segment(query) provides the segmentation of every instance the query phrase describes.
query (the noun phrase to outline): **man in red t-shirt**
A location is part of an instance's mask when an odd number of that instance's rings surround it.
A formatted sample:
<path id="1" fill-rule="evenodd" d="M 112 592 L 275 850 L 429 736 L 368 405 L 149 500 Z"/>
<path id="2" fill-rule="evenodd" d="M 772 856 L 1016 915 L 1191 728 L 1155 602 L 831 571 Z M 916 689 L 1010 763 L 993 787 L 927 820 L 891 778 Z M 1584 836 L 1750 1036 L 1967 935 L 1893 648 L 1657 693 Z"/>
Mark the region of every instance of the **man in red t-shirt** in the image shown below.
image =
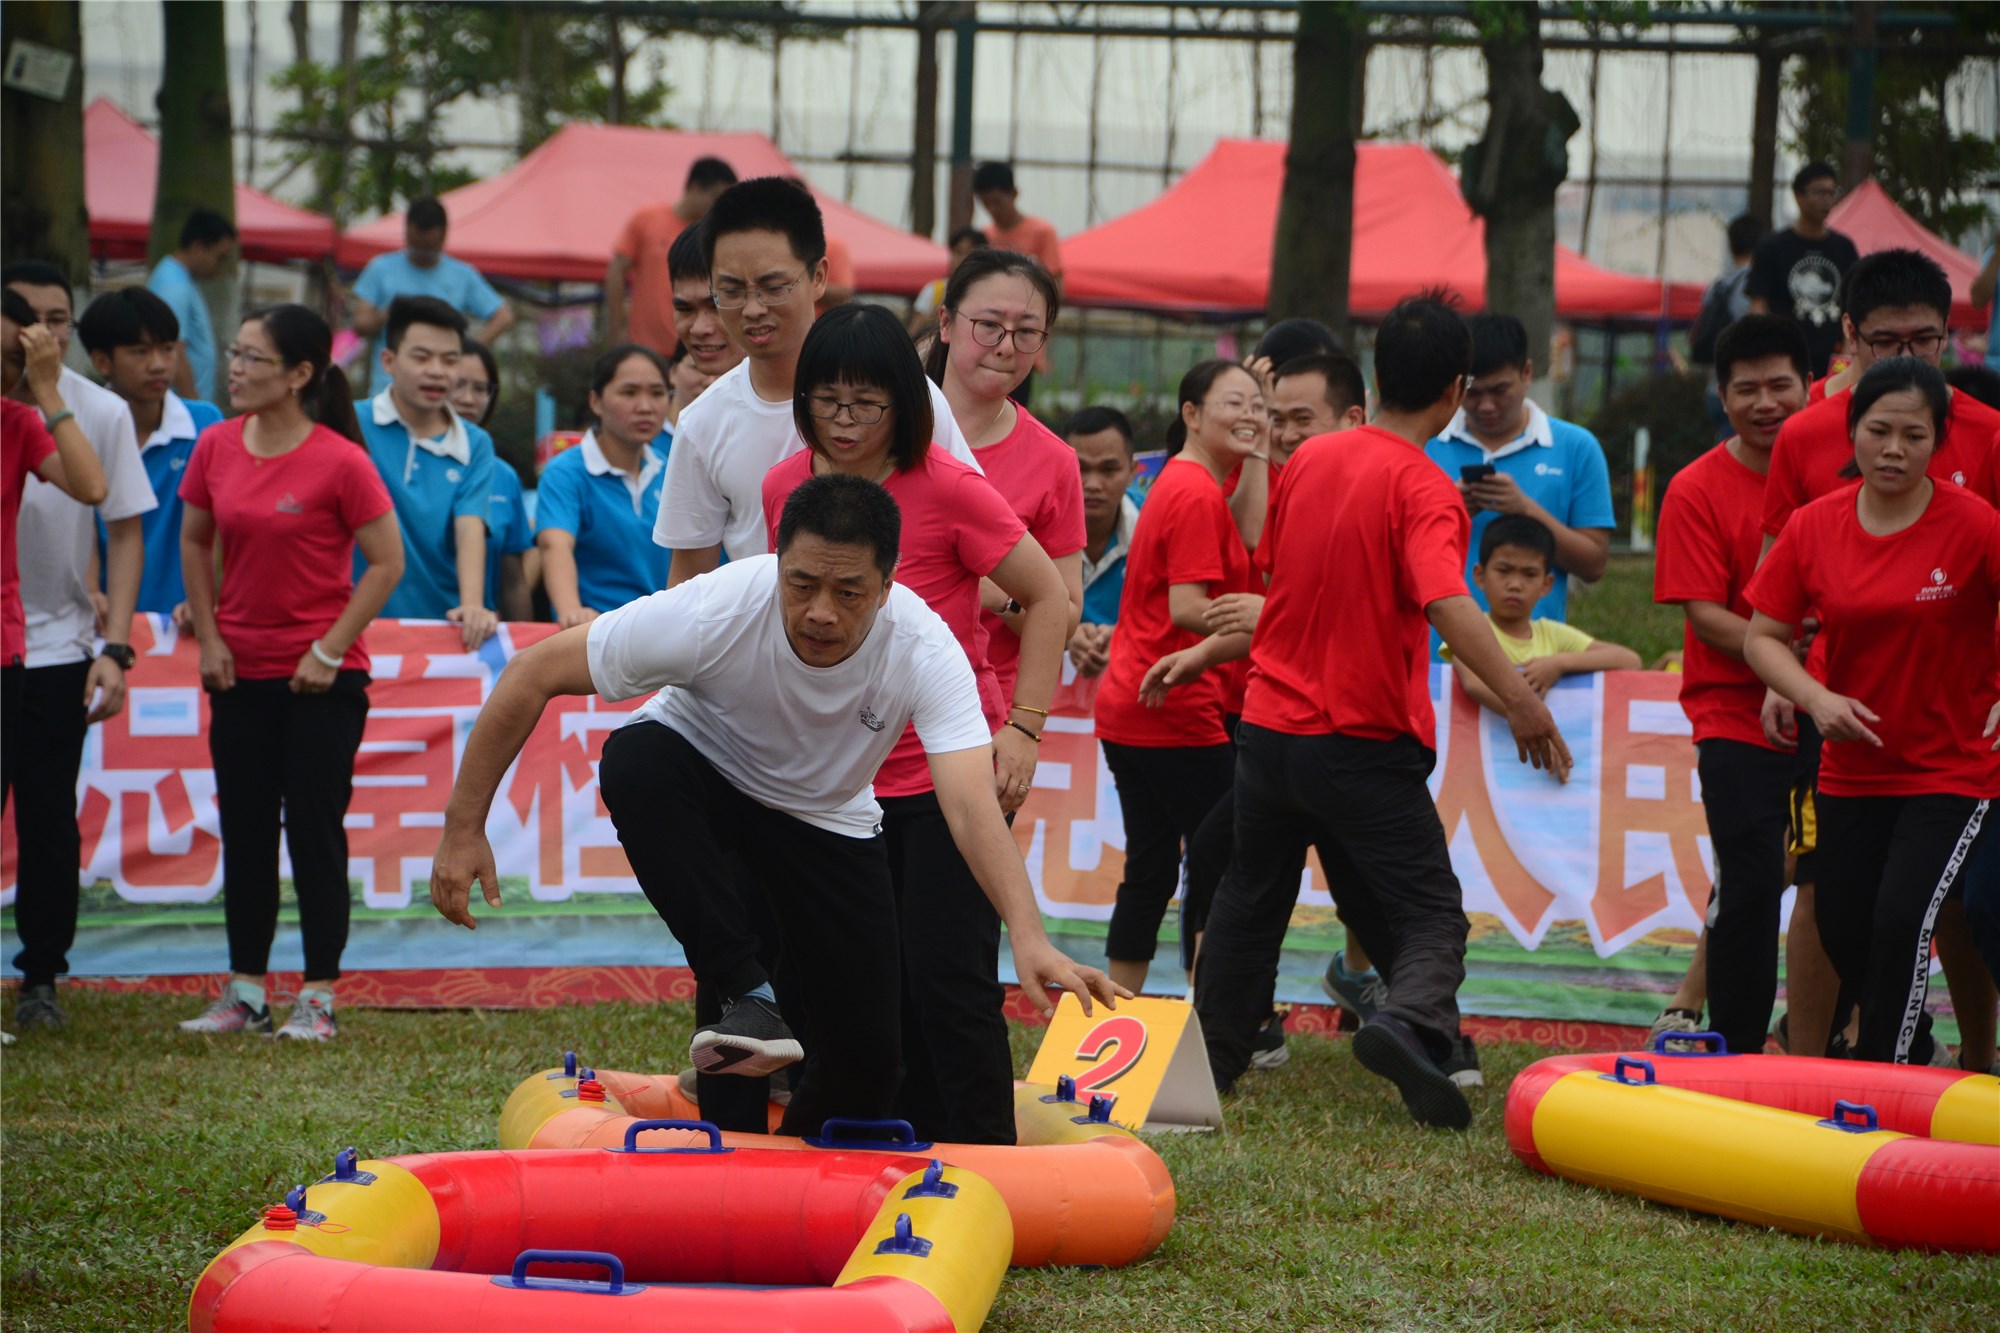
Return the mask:
<path id="1" fill-rule="evenodd" d="M 722 159 L 706 155 L 692 163 L 679 201 L 649 205 L 631 215 L 615 243 L 605 278 L 607 346 L 630 341 L 650 347 L 663 356 L 672 356 L 676 341 L 668 250 L 678 234 L 702 220 L 718 196 L 738 180 L 735 171 Z M 628 327 L 627 280 L 631 283 Z"/>
<path id="2" fill-rule="evenodd" d="M 1734 434 L 1673 476 L 1662 504 L 1656 550 L 1655 601 L 1681 607 L 1687 616 L 1680 701 L 1692 727 L 1705 812 L 1717 866 L 1704 935 L 1679 992 L 1653 1031 L 1701 1031 L 1704 988 L 1714 1030 L 1737 1052 L 1761 1052 L 1776 993 L 1776 941 L 1786 865 L 1794 752 L 1765 736 L 1759 717 L 1765 687 L 1741 657 L 1751 609 L 1744 593 L 1759 560 L 1765 476 L 1779 428 L 1805 404 L 1810 355 L 1797 325 L 1779 316 L 1751 313 L 1730 324 L 1716 341 L 1715 373 Z M 1787 948 L 1794 1001 L 1805 973 L 1832 976 L 1815 936 L 1796 925 L 1812 915 L 1801 909 Z M 1798 949 L 1810 949 L 1819 967 L 1807 966 Z"/>
<path id="3" fill-rule="evenodd" d="M 1402 302 L 1384 320 L 1375 343 L 1379 412 L 1371 425 L 1305 442 L 1286 467 L 1256 559 L 1271 573 L 1268 595 L 1253 636 L 1215 637 L 1155 664 L 1146 683 L 1166 687 L 1247 647 L 1253 667 L 1237 743 L 1235 868 L 1218 890 L 1198 959 L 1195 998 L 1217 1087 L 1227 1091 L 1247 1067 L 1309 844 L 1340 891 L 1340 917 L 1356 933 L 1388 982 L 1386 1002 L 1355 1034 L 1355 1052 L 1366 1068 L 1392 1081 L 1419 1124 L 1463 1129 L 1472 1116 L 1462 1091 L 1439 1066 L 1457 1053 L 1467 924 L 1444 833 L 1425 782 L 1437 757 L 1429 681 L 1429 632 L 1434 626 L 1452 650 L 1503 702 L 1523 760 L 1566 777 L 1571 757 L 1545 705 L 1508 661 L 1462 580 L 1470 523 L 1455 487 L 1422 448 L 1457 413 L 1472 355 L 1471 332 L 1451 307 L 1421 296 Z"/>
<path id="4" fill-rule="evenodd" d="M 1060 241 L 1054 225 L 1043 219 L 1025 214 L 1018 208 L 1018 192 L 1011 163 L 988 162 L 978 165 L 972 183 L 973 195 L 993 220 L 986 233 L 990 247 L 1033 257 L 1054 277 L 1060 291 L 1063 275 Z M 1023 406 L 1029 406 L 1035 374 L 1050 370 L 1046 343 L 1037 356 L 1034 368 L 1009 397 Z"/>

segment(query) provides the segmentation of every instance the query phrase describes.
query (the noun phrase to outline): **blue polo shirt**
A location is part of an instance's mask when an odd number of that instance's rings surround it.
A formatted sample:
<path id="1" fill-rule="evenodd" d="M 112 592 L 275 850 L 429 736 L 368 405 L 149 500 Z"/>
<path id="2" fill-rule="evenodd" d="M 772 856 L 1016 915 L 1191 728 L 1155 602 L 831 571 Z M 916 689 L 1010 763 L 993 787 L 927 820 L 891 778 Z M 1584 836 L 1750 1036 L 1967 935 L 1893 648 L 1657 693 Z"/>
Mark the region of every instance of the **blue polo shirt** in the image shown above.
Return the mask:
<path id="1" fill-rule="evenodd" d="M 157 507 L 141 516 L 144 545 L 144 563 L 136 610 L 167 615 L 186 598 L 179 546 L 184 507 L 179 491 L 183 471 L 200 433 L 223 418 L 221 410 L 206 402 L 185 400 L 170 390 L 164 403 L 160 428 L 140 443 L 140 458 L 157 501 Z M 101 517 L 97 522 L 101 580 L 107 534 Z"/>
<path id="2" fill-rule="evenodd" d="M 580 602 L 602 614 L 665 588 L 671 551 L 654 543 L 652 536 L 663 490 L 662 477 L 667 459 L 649 446 L 641 475 L 636 480 L 612 467 L 590 432 L 578 446 L 558 454 L 545 469 L 538 484 L 537 530 L 562 530 L 574 537 Z"/>
<path id="3" fill-rule="evenodd" d="M 395 297 L 404 295 L 437 297 L 467 316 L 475 329 L 504 303 L 498 293 L 474 267 L 443 254 L 431 268 L 413 266 L 402 249 L 376 256 L 365 265 L 352 288 L 354 294 L 384 313 Z M 386 328 L 371 339 L 368 362 L 371 375 L 378 372 L 386 335 Z"/>
<path id="4" fill-rule="evenodd" d="M 1111 542 L 1099 560 L 1092 563 L 1086 553 L 1083 557 L 1083 601 L 1080 618 L 1082 623 L 1115 625 L 1118 619 L 1126 568 L 1126 560 L 1144 493 L 1129 490 L 1122 498 L 1119 522 Z"/>
<path id="5" fill-rule="evenodd" d="M 440 437 L 414 440 L 395 407 L 390 390 L 385 389 L 375 397 L 355 404 L 366 446 L 392 498 L 405 550 L 404 576 L 380 614 L 387 617 L 438 620 L 459 605 L 454 519 L 471 514 L 489 524 L 495 459 L 490 438 L 484 430 L 451 413 L 449 427 Z M 357 548 L 354 574 L 358 578 L 367 565 Z"/>
<path id="6" fill-rule="evenodd" d="M 1426 453 L 1457 486 L 1461 467 L 1489 462 L 1514 479 L 1519 488 L 1556 519 L 1569 527 L 1611 529 L 1615 522 L 1604 451 L 1594 435 L 1582 427 L 1549 416 L 1530 401 L 1527 427 L 1516 440 L 1490 451 L 1470 435 L 1462 409 L 1440 435 L 1426 443 Z M 1471 578 L 1482 535 L 1495 516 L 1490 510 L 1474 513 L 1465 571 L 1468 589 L 1483 611 L 1490 608 Z M 1567 572 L 1557 569 L 1552 590 L 1535 605 L 1533 617 L 1565 621 Z"/>
<path id="7" fill-rule="evenodd" d="M 195 393 L 199 400 L 218 392 L 217 369 L 217 351 L 207 304 L 194 279 L 181 261 L 170 254 L 157 264 L 148 279 L 147 287 L 174 311 L 192 374 Z"/>
<path id="8" fill-rule="evenodd" d="M 503 558 L 532 550 L 534 525 L 526 507 L 524 492 L 515 469 L 509 463 L 495 457 L 489 499 L 486 596 L 488 608 L 498 608 L 499 571 Z"/>

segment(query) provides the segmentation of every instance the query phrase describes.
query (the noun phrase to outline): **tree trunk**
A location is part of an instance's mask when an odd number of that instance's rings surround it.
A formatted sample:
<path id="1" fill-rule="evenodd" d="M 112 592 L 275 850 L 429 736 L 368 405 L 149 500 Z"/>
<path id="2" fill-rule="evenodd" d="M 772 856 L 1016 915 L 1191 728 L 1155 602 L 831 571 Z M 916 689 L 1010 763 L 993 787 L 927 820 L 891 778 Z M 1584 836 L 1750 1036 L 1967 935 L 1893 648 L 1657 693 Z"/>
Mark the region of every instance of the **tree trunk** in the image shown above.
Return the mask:
<path id="1" fill-rule="evenodd" d="M 1776 161 L 1779 112 L 1784 56 L 1764 46 L 1758 51 L 1748 212 L 1759 219 L 1767 231 L 1771 227 L 1776 186 Z"/>
<path id="2" fill-rule="evenodd" d="M 606 58 L 609 74 L 607 98 L 607 122 L 620 126 L 626 122 L 627 72 L 629 53 L 624 43 L 620 18 L 615 9 L 604 14 L 606 30 Z"/>
<path id="3" fill-rule="evenodd" d="M 1843 189 L 1853 189 L 1873 174 L 1875 121 L 1874 88 L 1878 60 L 1876 0 L 1855 0 L 1850 7 L 1852 30 L 1848 85 L 1847 129 L 1844 151 Z"/>
<path id="4" fill-rule="evenodd" d="M 912 232 L 932 237 L 936 226 L 936 177 L 939 81 L 938 34 L 948 14 L 943 0 L 923 0 L 918 10 L 916 77 L 913 110 L 913 141 L 910 210 Z"/>
<path id="5" fill-rule="evenodd" d="M 1567 173 L 1566 141 L 1580 129 L 1580 120 L 1565 97 L 1542 86 L 1543 58 L 1538 16 L 1531 9 L 1508 10 L 1510 20 L 1481 35 L 1488 75 L 1489 120 L 1484 138 L 1468 148 L 1463 159 L 1462 185 L 1468 204 L 1485 219 L 1486 283 L 1484 310 L 1517 316 L 1526 327 L 1530 354 L 1539 372 L 1547 371 L 1554 318 L 1555 196 Z"/>
<path id="6" fill-rule="evenodd" d="M 87 283 L 89 272 L 88 222 L 84 195 L 80 10 L 76 0 L 19 0 L 6 5 L 6 40 L 27 40 L 68 53 L 77 60 L 60 100 L 50 100 L 12 87 L 0 91 L 0 191 L 6 202 L 0 213 L 0 254 L 5 260 L 44 259 L 68 273 L 74 282 Z"/>
<path id="7" fill-rule="evenodd" d="M 160 116 L 160 161 L 148 249 L 149 263 L 155 263 L 177 248 L 186 217 L 197 207 L 208 208 L 234 221 L 235 211 L 231 119 L 222 0 L 163 0 L 164 51 L 162 83 L 156 100 Z M 237 262 L 233 257 L 217 275 L 199 284 L 215 330 L 234 332 L 240 299 Z"/>
<path id="8" fill-rule="evenodd" d="M 1294 48 L 1294 91 L 1286 169 L 1274 242 L 1266 313 L 1271 320 L 1305 315 L 1325 322 L 1344 341 L 1348 334 L 1356 130 L 1358 126 L 1362 19 L 1341 5 L 1313 4 L 1299 7 Z"/>

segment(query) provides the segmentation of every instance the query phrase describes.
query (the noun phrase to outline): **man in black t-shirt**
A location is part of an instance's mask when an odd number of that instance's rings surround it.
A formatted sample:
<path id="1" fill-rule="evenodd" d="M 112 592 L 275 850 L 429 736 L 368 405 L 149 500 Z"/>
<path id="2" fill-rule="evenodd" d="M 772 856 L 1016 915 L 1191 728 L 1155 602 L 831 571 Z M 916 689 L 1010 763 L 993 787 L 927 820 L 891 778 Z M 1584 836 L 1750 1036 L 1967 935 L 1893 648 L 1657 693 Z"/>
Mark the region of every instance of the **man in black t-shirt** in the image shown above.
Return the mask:
<path id="1" fill-rule="evenodd" d="M 1841 337 L 1839 294 L 1845 274 L 1860 256 L 1851 239 L 1827 227 L 1826 220 L 1839 196 L 1836 171 L 1823 161 L 1804 166 L 1793 179 L 1793 193 L 1799 216 L 1791 228 L 1775 232 L 1760 243 L 1753 258 L 1747 288 L 1752 312 L 1777 314 L 1794 319 L 1806 333 L 1813 377 L 1825 376 L 1830 355 Z"/>

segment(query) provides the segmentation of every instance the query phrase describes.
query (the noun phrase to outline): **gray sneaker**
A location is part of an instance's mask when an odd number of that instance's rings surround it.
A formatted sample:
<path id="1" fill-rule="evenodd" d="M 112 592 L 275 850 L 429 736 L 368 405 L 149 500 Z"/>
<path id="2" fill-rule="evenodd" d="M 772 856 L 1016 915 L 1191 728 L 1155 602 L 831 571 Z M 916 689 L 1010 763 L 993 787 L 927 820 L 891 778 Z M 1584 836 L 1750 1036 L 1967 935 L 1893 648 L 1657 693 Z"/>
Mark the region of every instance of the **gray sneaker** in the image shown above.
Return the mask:
<path id="1" fill-rule="evenodd" d="M 272 1034 L 276 1039 L 321 1042 L 330 1040 L 339 1035 L 331 1004 L 320 992 L 306 991 L 299 995 L 285 1023 Z"/>
<path id="2" fill-rule="evenodd" d="M 66 1015 L 58 1000 L 54 984 L 43 983 L 27 986 L 22 989 L 16 1010 L 16 1022 L 18 1030 L 25 1032 L 41 1029 L 60 1030 L 66 1026 Z"/>
<path id="3" fill-rule="evenodd" d="M 1669 1008 L 1662 1011 L 1649 1030 L 1645 1049 L 1650 1052 L 1658 1043 L 1658 1038 L 1665 1033 L 1695 1033 L 1703 1030 L 1701 1011 L 1679 1008 Z M 1664 1047 L 1666 1052 L 1684 1054 L 1701 1050 L 1701 1043 L 1668 1039 Z"/>
<path id="4" fill-rule="evenodd" d="M 225 989 L 224 994 L 211 1002 L 197 1018 L 180 1022 L 179 1029 L 184 1032 L 202 1034 L 246 1033 L 269 1036 L 273 1028 L 268 1008 L 254 1008 L 234 994 L 233 989 Z"/>
<path id="5" fill-rule="evenodd" d="M 1359 1022 L 1366 1023 L 1387 1001 L 1387 984 L 1374 968 L 1357 976 L 1345 970 L 1344 950 L 1337 950 L 1321 979 L 1322 990 L 1341 1007 L 1354 1015 Z"/>
<path id="6" fill-rule="evenodd" d="M 690 1054 L 694 1066 L 706 1074 L 766 1075 L 803 1059 L 803 1049 L 784 1021 L 776 1005 L 760 996 L 745 996 L 725 1005 L 721 1020 L 697 1031 L 691 1041 Z"/>

